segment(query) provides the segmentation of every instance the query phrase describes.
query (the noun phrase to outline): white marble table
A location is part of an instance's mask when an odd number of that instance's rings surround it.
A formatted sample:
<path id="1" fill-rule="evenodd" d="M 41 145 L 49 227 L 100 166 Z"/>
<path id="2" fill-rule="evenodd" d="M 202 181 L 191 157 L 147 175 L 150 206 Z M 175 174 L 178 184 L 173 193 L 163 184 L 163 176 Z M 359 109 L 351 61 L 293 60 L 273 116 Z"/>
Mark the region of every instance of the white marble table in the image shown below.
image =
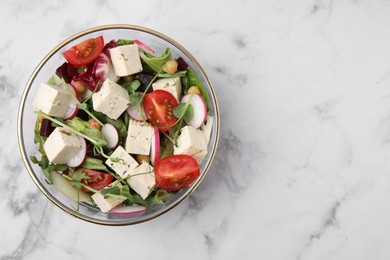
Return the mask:
<path id="1" fill-rule="evenodd" d="M 298 260 L 325 259 L 390 259 L 390 2 L 377 0 L 333 0 L 183 1 L 6 1 L 1 2 L 0 15 L 0 168 L 0 259 L 145 259 L 294 259 Z M 160 31 L 187 47 L 203 65 L 216 89 L 222 114 L 222 127 L 219 150 L 209 173 L 195 193 L 179 206 L 159 218 L 139 225 L 123 227 L 109 227 L 90 224 L 69 216 L 47 201 L 30 179 L 21 160 L 16 137 L 16 116 L 20 97 L 28 77 L 43 56 L 60 41 L 81 30 L 100 24 L 125 23 L 141 25 Z"/>

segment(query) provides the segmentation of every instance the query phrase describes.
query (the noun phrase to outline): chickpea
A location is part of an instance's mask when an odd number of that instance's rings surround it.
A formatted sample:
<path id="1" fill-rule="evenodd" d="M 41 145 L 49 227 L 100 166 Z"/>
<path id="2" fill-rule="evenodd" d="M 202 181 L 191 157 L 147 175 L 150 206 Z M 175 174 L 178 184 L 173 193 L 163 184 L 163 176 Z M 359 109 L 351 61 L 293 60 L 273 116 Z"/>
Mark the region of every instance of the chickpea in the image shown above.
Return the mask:
<path id="1" fill-rule="evenodd" d="M 164 71 L 170 74 L 172 74 L 176 72 L 177 72 L 178 64 L 176 60 L 170 60 L 168 61 L 164 64 L 163 69 Z"/>
<path id="2" fill-rule="evenodd" d="M 149 164 L 150 160 L 150 159 L 148 155 L 145 155 L 137 154 L 136 157 L 137 162 L 140 164 L 144 161 L 148 162 Z"/>
<path id="3" fill-rule="evenodd" d="M 127 82 L 132 82 L 134 79 L 133 75 L 129 75 L 122 78 Z"/>
<path id="4" fill-rule="evenodd" d="M 86 86 L 80 81 L 72 81 L 71 84 L 76 90 L 79 94 L 80 92 L 80 94 L 85 92 L 86 88 Z"/>
<path id="5" fill-rule="evenodd" d="M 101 129 L 101 125 L 94 119 L 90 119 L 88 122 L 91 128 L 96 129 Z"/>
<path id="6" fill-rule="evenodd" d="M 192 86 L 188 89 L 188 93 L 190 94 L 192 93 L 197 94 L 201 94 L 200 90 L 198 86 Z"/>

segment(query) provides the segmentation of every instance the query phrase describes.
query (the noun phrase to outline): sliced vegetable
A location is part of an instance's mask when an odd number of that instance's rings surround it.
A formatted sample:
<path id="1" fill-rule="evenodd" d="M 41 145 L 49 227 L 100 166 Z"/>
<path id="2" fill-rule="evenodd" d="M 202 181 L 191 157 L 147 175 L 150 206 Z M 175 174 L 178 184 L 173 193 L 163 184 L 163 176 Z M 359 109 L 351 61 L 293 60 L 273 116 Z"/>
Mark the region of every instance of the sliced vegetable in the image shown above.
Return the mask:
<path id="1" fill-rule="evenodd" d="M 119 81 L 119 77 L 115 74 L 115 71 L 111 61 L 107 55 L 103 53 L 101 53 L 94 63 L 93 72 L 92 72 L 94 76 L 96 81 L 100 81 L 102 82 L 108 78 L 109 79 L 115 82 Z"/>
<path id="2" fill-rule="evenodd" d="M 40 136 L 44 136 L 47 137 L 53 132 L 54 128 L 51 123 L 51 121 L 45 118 L 43 119 L 42 120 L 40 130 Z"/>
<path id="3" fill-rule="evenodd" d="M 147 118 L 152 125 L 158 127 L 160 132 L 165 132 L 169 130 L 178 119 L 173 115 L 173 110 L 178 104 L 174 96 L 168 92 L 163 90 L 156 90 L 144 96 L 143 105 Z"/>
<path id="4" fill-rule="evenodd" d="M 143 106 L 139 106 L 136 104 L 130 104 L 128 108 L 127 107 L 127 112 L 129 115 L 131 117 L 136 120 L 141 121 L 145 118 L 146 118 L 146 116 L 144 111 Z"/>
<path id="5" fill-rule="evenodd" d="M 88 177 L 87 179 L 83 179 L 81 182 L 85 185 L 90 187 L 95 190 L 100 190 L 107 186 L 112 182 L 114 177 L 111 175 L 107 173 L 99 171 L 88 169 L 83 169 L 82 172 L 86 174 Z M 89 192 L 89 190 L 85 188 L 81 189 L 85 192 Z"/>
<path id="6" fill-rule="evenodd" d="M 188 64 L 186 63 L 182 57 L 177 58 L 176 60 L 178 64 L 178 69 L 179 71 L 186 70 L 188 68 Z"/>
<path id="7" fill-rule="evenodd" d="M 70 199 L 74 201 L 91 201 L 91 199 L 90 195 L 82 191 L 76 189 L 71 185 L 69 181 L 56 171 L 51 171 L 51 179 L 55 187 L 63 194 Z"/>
<path id="8" fill-rule="evenodd" d="M 85 139 L 79 136 L 77 137 L 79 138 L 81 145 L 81 150 L 72 158 L 67 163 L 68 166 L 71 167 L 77 167 L 81 165 L 85 159 L 87 150 L 87 147 Z"/>
<path id="9" fill-rule="evenodd" d="M 115 208 L 110 211 L 111 214 L 118 215 L 123 215 L 138 214 L 146 211 L 146 207 L 142 206 L 134 205 L 130 206 L 120 206 Z"/>
<path id="10" fill-rule="evenodd" d="M 197 179 L 200 174 L 200 170 L 197 161 L 193 157 L 186 155 L 171 155 L 160 160 L 155 166 L 154 171 L 156 178 L 157 186 L 160 188 L 173 191 L 181 189 L 187 187 Z"/>
<path id="11" fill-rule="evenodd" d="M 76 45 L 72 47 L 63 53 L 63 55 L 67 61 L 71 64 L 75 66 L 83 66 L 88 64 L 95 60 L 99 56 L 103 49 L 104 45 L 104 40 L 102 36 L 100 36 L 96 38 L 92 38 L 79 43 Z"/>
<path id="12" fill-rule="evenodd" d="M 112 124 L 107 123 L 102 126 L 101 131 L 105 138 L 107 142 L 107 146 L 106 147 L 110 149 L 116 147 L 118 143 L 119 139 L 119 135 L 117 130 L 116 129 Z"/>
<path id="13" fill-rule="evenodd" d="M 193 116 L 191 120 L 187 121 L 186 120 L 187 124 L 193 127 L 198 128 L 203 124 L 206 118 L 207 114 L 207 108 L 205 102 L 200 94 L 187 94 L 182 98 L 181 102 L 184 103 L 190 102 L 193 108 Z M 192 98 L 191 97 L 190 99 L 191 95 L 193 95 Z"/>
<path id="14" fill-rule="evenodd" d="M 136 44 L 143 49 L 148 51 L 152 53 L 152 54 L 156 54 L 153 49 L 152 49 L 148 46 L 140 41 L 136 39 L 134 40 L 134 44 Z"/>
<path id="15" fill-rule="evenodd" d="M 70 102 L 67 110 L 64 116 L 65 121 L 66 120 L 74 118 L 77 114 L 79 110 L 79 109 L 77 105 L 77 101 L 72 98 Z M 80 100 L 80 96 L 78 92 L 73 85 L 69 84 L 69 88 L 72 92 L 74 97 L 78 100 Z M 65 86 L 62 87 L 65 88 Z"/>
<path id="16" fill-rule="evenodd" d="M 160 136 L 159 132 L 155 127 L 154 129 L 154 133 L 151 140 L 151 147 L 150 158 L 153 165 L 154 165 L 158 162 L 160 155 Z"/>

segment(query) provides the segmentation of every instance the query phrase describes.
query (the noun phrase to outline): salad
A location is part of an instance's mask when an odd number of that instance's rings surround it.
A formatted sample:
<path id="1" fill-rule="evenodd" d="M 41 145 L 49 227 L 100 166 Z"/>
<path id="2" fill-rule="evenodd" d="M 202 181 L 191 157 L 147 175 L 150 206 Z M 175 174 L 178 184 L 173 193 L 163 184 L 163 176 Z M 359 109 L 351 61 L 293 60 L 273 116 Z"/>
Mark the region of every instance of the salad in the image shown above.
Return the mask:
<path id="1" fill-rule="evenodd" d="M 64 63 L 55 70 L 52 77 L 46 82 L 42 82 L 33 100 L 37 115 L 34 133 L 34 141 L 40 156 L 30 156 L 31 161 L 42 168 L 47 183 L 53 185 L 67 197 L 77 202 L 77 211 L 81 202 L 89 202 L 96 206 L 103 212 L 114 214 L 136 214 L 144 211 L 153 204 L 162 204 L 169 200 L 170 195 L 191 185 L 200 175 L 199 163 L 205 158 L 212 128 L 213 117 L 209 113 L 210 105 L 208 96 L 196 73 L 191 69 L 182 57 L 172 57 L 169 47 L 160 55 L 138 39 L 117 39 L 105 43 L 102 35 L 81 42 L 63 52 Z"/>

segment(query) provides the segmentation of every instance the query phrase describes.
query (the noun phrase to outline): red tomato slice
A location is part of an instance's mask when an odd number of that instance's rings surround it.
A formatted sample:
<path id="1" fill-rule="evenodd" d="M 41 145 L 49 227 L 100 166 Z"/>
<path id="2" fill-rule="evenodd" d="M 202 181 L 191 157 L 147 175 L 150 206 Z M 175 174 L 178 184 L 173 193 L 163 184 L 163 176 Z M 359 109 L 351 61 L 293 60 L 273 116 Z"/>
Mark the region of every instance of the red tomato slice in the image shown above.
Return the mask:
<path id="1" fill-rule="evenodd" d="M 156 90 L 144 96 L 143 100 L 143 104 L 144 110 L 148 120 L 152 125 L 158 127 L 159 132 L 165 132 L 172 128 L 177 119 L 173 114 L 173 109 L 178 106 L 178 102 L 172 94 L 166 91 L 162 90 Z"/>
<path id="2" fill-rule="evenodd" d="M 104 45 L 104 40 L 102 36 L 100 36 L 96 38 L 92 38 L 79 43 L 76 45 L 72 47 L 63 53 L 63 55 L 68 62 L 69 63 L 75 66 L 83 66 L 88 64 L 93 61 L 99 56 L 103 49 Z"/>
<path id="3" fill-rule="evenodd" d="M 99 171 L 88 169 L 83 169 L 83 173 L 84 173 L 90 178 L 88 179 L 84 179 L 80 182 L 96 190 L 100 190 L 105 187 L 109 185 L 113 180 L 113 176 L 107 173 Z M 86 192 L 90 192 L 87 188 L 82 188 L 82 191 Z M 69 172 L 69 176 L 72 176 L 71 172 L 70 174 Z"/>
<path id="4" fill-rule="evenodd" d="M 193 157 L 186 155 L 171 155 L 160 160 L 155 166 L 154 172 L 156 177 L 157 186 L 162 189 L 169 190 L 173 191 L 182 189 L 188 186 L 196 180 L 200 174 L 199 166 L 197 162 Z"/>

